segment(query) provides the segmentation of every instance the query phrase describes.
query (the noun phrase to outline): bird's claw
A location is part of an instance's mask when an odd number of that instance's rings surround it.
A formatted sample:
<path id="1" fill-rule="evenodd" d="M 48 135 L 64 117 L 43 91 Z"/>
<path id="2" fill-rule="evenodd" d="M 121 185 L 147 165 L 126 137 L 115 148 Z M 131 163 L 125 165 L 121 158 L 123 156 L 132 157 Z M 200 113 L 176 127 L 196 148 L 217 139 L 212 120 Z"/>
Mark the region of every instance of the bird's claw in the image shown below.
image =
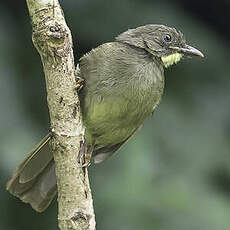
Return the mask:
<path id="1" fill-rule="evenodd" d="M 88 163 L 84 163 L 84 164 L 79 167 L 81 168 L 88 168 L 91 164 L 91 162 L 86 162 Z"/>
<path id="2" fill-rule="evenodd" d="M 84 79 L 79 77 L 76 77 L 76 85 L 75 90 L 79 93 L 82 88 L 83 88 L 84 84 Z"/>

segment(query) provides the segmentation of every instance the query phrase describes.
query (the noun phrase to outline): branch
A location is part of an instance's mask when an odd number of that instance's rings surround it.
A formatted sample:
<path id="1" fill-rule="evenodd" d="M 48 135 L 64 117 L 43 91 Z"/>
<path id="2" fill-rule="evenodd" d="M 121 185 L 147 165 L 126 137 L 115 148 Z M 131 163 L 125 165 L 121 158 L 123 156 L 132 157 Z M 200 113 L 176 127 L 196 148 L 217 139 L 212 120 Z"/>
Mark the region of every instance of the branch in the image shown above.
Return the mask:
<path id="1" fill-rule="evenodd" d="M 80 153 L 80 148 L 84 143 L 84 129 L 81 118 L 79 100 L 75 88 L 76 84 L 74 74 L 75 70 L 73 53 L 71 32 L 67 26 L 65 21 L 63 12 L 59 4 L 58 0 L 27 0 L 33 30 L 32 37 L 33 42 L 39 53 L 42 61 L 45 75 L 47 92 L 47 98 L 50 116 L 51 126 L 51 130 L 53 134 L 52 142 L 52 146 L 56 168 L 58 195 L 58 222 L 61 230 L 72 230 L 76 229 L 81 230 L 95 230 L 95 220 L 91 192 L 89 184 L 87 168 L 81 167 L 84 163 L 84 154 Z"/>

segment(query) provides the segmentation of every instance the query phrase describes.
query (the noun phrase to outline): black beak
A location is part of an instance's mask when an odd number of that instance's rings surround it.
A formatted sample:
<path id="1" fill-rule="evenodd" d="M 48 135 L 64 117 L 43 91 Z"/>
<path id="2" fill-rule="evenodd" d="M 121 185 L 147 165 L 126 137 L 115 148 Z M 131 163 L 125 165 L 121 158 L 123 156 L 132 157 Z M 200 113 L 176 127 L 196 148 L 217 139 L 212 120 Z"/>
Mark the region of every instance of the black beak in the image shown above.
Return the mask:
<path id="1" fill-rule="evenodd" d="M 180 47 L 169 47 L 174 50 L 175 50 L 180 53 L 187 55 L 196 56 L 202 57 L 203 58 L 204 56 L 202 52 L 201 52 L 197 49 L 191 46 L 187 45 L 184 45 L 186 46 L 182 48 Z"/>

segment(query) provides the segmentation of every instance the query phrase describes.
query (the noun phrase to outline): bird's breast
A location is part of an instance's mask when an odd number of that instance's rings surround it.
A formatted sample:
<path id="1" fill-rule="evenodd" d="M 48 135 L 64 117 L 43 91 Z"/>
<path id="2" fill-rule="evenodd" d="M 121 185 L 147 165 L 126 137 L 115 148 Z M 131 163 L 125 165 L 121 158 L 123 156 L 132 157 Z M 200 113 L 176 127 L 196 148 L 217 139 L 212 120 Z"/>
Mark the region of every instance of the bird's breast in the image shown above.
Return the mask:
<path id="1" fill-rule="evenodd" d="M 88 111 L 85 117 L 87 130 L 94 136 L 96 137 L 96 143 L 99 145 L 108 145 L 114 143 L 118 143 L 126 139 L 143 123 L 144 119 L 151 114 L 159 103 L 163 92 L 164 84 L 164 79 L 163 72 L 159 69 L 152 68 L 151 66 L 144 66 L 137 71 L 128 81 L 120 82 L 117 84 L 110 84 L 103 85 L 101 90 L 90 99 Z"/>
<path id="2" fill-rule="evenodd" d="M 152 59 L 144 50 L 137 50 L 123 44 L 115 43 L 104 45 L 100 50 L 95 50 L 85 57 L 81 66 L 81 76 L 86 79 L 86 84 L 81 93 L 81 102 L 84 122 L 87 133 L 86 138 L 88 143 L 96 144 L 99 148 L 105 146 L 113 145 L 122 142 L 131 136 L 143 122 L 145 118 L 151 114 L 160 101 L 163 92 L 164 82 L 163 66 L 159 65 L 157 61 Z M 108 45 L 110 49 L 106 49 Z"/>

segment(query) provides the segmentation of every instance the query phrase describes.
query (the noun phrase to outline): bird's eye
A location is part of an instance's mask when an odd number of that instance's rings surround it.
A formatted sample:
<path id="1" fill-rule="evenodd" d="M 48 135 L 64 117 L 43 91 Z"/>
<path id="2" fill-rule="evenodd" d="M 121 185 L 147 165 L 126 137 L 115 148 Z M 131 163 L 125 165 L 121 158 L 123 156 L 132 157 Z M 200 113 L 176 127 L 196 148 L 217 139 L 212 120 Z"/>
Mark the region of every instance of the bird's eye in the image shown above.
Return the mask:
<path id="1" fill-rule="evenodd" d="M 167 34 L 164 34 L 163 36 L 163 40 L 168 43 L 169 41 L 170 43 L 172 39 L 171 35 Z"/>

